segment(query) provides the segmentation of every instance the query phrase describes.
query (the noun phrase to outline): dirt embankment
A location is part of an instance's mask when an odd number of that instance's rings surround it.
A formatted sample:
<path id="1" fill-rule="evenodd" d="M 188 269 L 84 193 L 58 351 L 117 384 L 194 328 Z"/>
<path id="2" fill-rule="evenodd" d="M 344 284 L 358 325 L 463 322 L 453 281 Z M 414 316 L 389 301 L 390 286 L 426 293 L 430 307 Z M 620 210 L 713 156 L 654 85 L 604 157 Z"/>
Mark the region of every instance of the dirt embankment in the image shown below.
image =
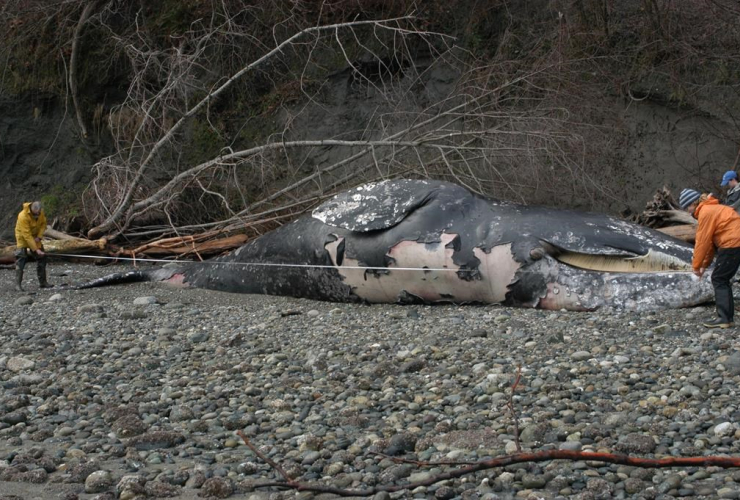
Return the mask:
<path id="1" fill-rule="evenodd" d="M 428 65 L 429 54 L 412 48 L 413 62 L 404 61 L 421 75 L 394 113 L 421 112 L 448 94 L 462 93 L 481 81 L 497 83 L 526 75 L 520 88 L 501 99 L 502 123 L 542 113 L 542 122 L 529 122 L 527 133 L 537 133 L 536 124 L 547 125 L 555 115 L 563 124 L 547 131 L 554 140 L 543 154 L 530 151 L 510 155 L 511 143 L 481 161 L 475 173 L 487 194 L 504 199 L 617 213 L 628 207 L 638 211 L 657 188 L 665 185 L 674 190 L 687 186 L 717 191 L 721 172 L 733 166 L 738 152 L 740 129 L 733 118 L 740 115 L 740 32 L 737 14 L 725 0 L 717 0 L 701 10 L 690 1 L 659 11 L 644 11 L 645 2 L 630 0 L 603 7 L 603 2 L 585 0 L 578 2 L 529 2 L 516 7 L 470 1 L 454 10 L 440 2 L 425 2 L 425 26 L 455 37 L 454 42 L 465 50 L 476 71 Z M 0 81 L 0 239 L 12 239 L 13 221 L 22 201 L 42 198 L 52 221 L 57 215 L 69 220 L 82 213 L 82 197 L 96 161 L 114 152 L 107 123 L 115 106 L 122 102 L 132 81 L 132 66 L 113 52 L 116 44 L 92 46 L 108 28 L 128 36 L 125 10 L 106 20 L 104 9 L 91 18 L 80 40 L 80 102 L 92 134 L 83 142 L 65 80 L 66 52 L 56 50 L 59 41 L 31 30 L 36 13 L 10 11 L 0 14 L 0 26 L 7 26 L 9 54 L 4 80 Z M 354 68 L 330 52 L 317 55 L 310 77 L 297 86 L 294 74 L 271 67 L 258 75 L 182 132 L 183 150 L 167 154 L 174 170 L 193 166 L 208 151 L 253 146 L 272 132 L 281 132 L 280 140 L 378 136 L 378 131 L 365 131 L 369 121 L 388 111 L 388 95 L 357 83 L 356 68 L 370 56 L 351 44 Z M 203 2 L 163 2 L 158 8 L 141 11 L 152 27 L 150 43 L 167 50 L 175 29 L 203 16 Z M 301 165 L 293 171 L 267 175 L 261 193 L 280 188 L 290 179 L 334 162 L 344 153 L 336 149 L 319 148 L 295 155 L 286 154 L 283 163 Z M 59 34 L 72 38 L 76 11 L 70 1 Z M 26 47 L 34 47 L 38 65 L 46 68 L 43 81 L 26 56 Z M 340 19 L 354 15 L 348 4 L 342 10 L 322 13 Z M 370 17 L 392 14 L 366 6 L 363 15 Z M 98 51 L 101 46 L 109 47 L 106 60 Z M 177 3 L 177 16 L 167 11 Z M 444 175 L 444 164 L 435 174 Z"/>

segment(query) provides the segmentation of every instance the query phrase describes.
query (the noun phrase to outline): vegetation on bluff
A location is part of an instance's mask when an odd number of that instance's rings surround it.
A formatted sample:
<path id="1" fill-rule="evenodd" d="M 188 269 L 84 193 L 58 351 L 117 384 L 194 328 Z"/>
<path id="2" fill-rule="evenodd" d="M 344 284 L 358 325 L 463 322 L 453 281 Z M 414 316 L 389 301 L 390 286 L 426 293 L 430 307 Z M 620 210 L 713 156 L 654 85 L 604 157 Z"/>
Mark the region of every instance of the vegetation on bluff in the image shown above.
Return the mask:
<path id="1" fill-rule="evenodd" d="M 0 7 L 0 29 L 6 34 L 1 52 L 0 95 L 3 100 L 30 101 L 35 116 L 54 104 L 65 107 L 92 162 L 91 184 L 77 201 L 54 193 L 50 183 L 46 194 L 65 200 L 58 210 L 79 210 L 94 234 L 167 234 L 231 228 L 291 217 L 338 189 L 357 182 L 398 176 L 443 178 L 496 197 L 534 202 L 557 200 L 587 208 L 615 209 L 636 182 L 624 170 L 627 129 L 620 119 L 618 110 L 629 104 L 650 102 L 728 123 L 712 133 L 736 145 L 740 130 L 733 117 L 740 111 L 740 12 L 731 0 L 624 0 L 528 1 L 359 1 L 164 0 L 160 2 L 110 0 L 40 1 L 11 0 Z M 680 166 L 703 180 L 705 163 L 696 161 Z"/>

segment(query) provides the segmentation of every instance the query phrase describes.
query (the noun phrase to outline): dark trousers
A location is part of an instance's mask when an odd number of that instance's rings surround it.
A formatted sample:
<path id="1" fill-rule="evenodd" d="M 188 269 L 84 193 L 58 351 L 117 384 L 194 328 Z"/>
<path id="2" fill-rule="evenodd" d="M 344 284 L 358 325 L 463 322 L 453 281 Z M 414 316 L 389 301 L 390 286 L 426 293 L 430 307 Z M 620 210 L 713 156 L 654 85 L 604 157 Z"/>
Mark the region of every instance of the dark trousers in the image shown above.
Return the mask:
<path id="1" fill-rule="evenodd" d="M 37 272 L 40 278 L 43 275 L 45 279 L 45 270 L 47 262 L 46 256 L 41 257 L 27 248 L 20 248 L 15 251 L 16 267 L 18 270 L 23 271 L 28 260 L 37 262 Z"/>
<path id="2" fill-rule="evenodd" d="M 717 314 L 722 321 L 732 322 L 734 318 L 734 303 L 731 280 L 732 280 L 740 266 L 740 248 L 719 248 L 716 255 L 715 267 L 712 272 L 711 281 L 714 288 Z"/>

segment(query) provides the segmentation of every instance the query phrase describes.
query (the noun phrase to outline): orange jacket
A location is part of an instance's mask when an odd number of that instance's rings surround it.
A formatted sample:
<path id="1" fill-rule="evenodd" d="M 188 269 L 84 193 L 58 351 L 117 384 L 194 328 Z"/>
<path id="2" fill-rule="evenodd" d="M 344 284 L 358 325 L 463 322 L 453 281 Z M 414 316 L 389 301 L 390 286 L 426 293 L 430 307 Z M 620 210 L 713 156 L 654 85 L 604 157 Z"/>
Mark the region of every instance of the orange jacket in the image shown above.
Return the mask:
<path id="1" fill-rule="evenodd" d="M 16 240 L 18 248 L 28 248 L 34 252 L 42 245 L 37 245 L 35 238 L 42 238 L 47 225 L 47 221 L 43 210 L 42 209 L 38 217 L 34 217 L 30 210 L 31 202 L 27 202 L 23 204 L 23 209 L 18 215 L 15 231 Z"/>
<path id="2" fill-rule="evenodd" d="M 740 215 L 731 207 L 720 204 L 718 199 L 710 196 L 707 200 L 699 204 L 694 213 L 698 222 L 692 267 L 696 270 L 708 267 L 712 262 L 716 248 L 735 248 L 740 247 Z"/>

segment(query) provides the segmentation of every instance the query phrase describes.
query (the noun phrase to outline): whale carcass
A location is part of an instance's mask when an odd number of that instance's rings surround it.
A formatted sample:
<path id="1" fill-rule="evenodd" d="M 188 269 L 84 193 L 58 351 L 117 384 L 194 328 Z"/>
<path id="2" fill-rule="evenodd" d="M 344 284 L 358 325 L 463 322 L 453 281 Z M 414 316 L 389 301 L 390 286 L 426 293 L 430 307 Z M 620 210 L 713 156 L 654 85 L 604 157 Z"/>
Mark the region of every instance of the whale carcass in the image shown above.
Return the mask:
<path id="1" fill-rule="evenodd" d="M 590 310 L 609 308 L 639 311 L 692 306 L 713 300 L 713 291 L 707 274 L 702 280 L 691 274 L 692 246 L 659 232 L 606 215 L 501 202 L 480 197 L 455 184 L 429 180 L 391 180 L 363 185 L 342 193 L 316 208 L 312 213 L 253 240 L 225 256 L 201 263 L 179 263 L 156 269 L 110 275 L 79 286 L 84 288 L 120 282 L 161 280 L 228 292 L 282 295 L 332 301 L 362 301 L 372 303 L 490 303 L 547 309 Z"/>

